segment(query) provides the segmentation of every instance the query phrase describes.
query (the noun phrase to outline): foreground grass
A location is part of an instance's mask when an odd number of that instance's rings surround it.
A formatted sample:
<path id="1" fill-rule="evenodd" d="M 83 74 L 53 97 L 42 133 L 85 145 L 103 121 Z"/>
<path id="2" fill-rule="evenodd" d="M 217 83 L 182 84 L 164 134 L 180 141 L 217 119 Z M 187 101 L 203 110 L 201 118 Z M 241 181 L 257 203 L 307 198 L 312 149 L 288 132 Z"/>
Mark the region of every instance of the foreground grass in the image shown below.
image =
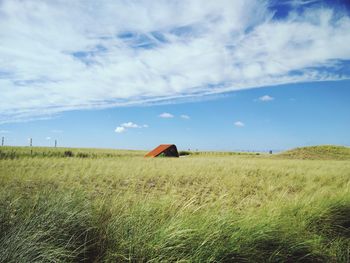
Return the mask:
<path id="1" fill-rule="evenodd" d="M 349 262 L 350 245 L 350 161 L 296 160 L 251 155 L 217 156 L 202 155 L 173 159 L 144 159 L 141 153 L 108 152 L 116 157 L 104 155 L 103 150 L 97 159 L 92 154 L 86 158 L 38 157 L 23 156 L 0 160 L 0 262 L 176 262 Z M 98 153 L 91 150 L 87 153 Z"/>

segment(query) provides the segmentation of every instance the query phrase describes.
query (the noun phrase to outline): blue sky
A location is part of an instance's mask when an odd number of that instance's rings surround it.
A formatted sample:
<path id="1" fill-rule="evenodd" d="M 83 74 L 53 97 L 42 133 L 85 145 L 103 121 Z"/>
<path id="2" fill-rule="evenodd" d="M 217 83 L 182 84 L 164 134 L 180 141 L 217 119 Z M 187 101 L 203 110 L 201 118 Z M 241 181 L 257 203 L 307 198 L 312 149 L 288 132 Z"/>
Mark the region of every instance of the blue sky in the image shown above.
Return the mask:
<path id="1" fill-rule="evenodd" d="M 350 145 L 348 133 L 350 126 L 350 18 L 348 1 L 295 0 L 287 1 L 183 1 L 101 1 L 98 5 L 93 1 L 30 1 L 5 0 L 0 3 L 0 136 L 4 136 L 8 145 L 27 145 L 31 136 L 35 145 L 53 145 L 56 138 L 60 146 L 141 149 L 149 149 L 161 143 L 175 143 L 182 149 L 217 150 L 281 150 L 303 145 L 332 144 Z"/>
<path id="2" fill-rule="evenodd" d="M 349 135 L 350 125 L 350 81 L 335 81 L 311 83 L 292 84 L 233 92 L 216 96 L 211 96 L 193 101 L 184 101 L 171 104 L 121 107 L 99 110 L 89 110 L 65 112 L 51 119 L 1 125 L 2 129 L 10 131 L 5 136 L 9 144 L 16 145 L 28 145 L 28 138 L 32 136 L 34 145 L 48 146 L 53 145 L 56 138 L 60 146 L 141 149 L 149 149 L 160 143 L 175 143 L 182 149 L 217 150 L 254 150 L 265 151 L 270 149 L 281 150 L 298 146 L 324 144 L 350 145 Z M 121 133 L 116 133 L 115 129 L 123 124 L 130 122 L 139 126 L 134 128 L 127 128 Z M 162 118 L 162 113 L 169 113 L 169 118 Z"/>

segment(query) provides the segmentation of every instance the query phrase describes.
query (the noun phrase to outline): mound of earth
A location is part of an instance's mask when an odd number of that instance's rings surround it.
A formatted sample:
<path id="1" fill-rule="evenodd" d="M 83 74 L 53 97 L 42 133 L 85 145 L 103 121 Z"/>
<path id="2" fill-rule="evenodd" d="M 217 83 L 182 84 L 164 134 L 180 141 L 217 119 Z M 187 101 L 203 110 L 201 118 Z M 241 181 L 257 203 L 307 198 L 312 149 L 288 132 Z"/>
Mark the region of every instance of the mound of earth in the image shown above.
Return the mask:
<path id="1" fill-rule="evenodd" d="M 295 159 L 303 159 L 326 160 L 350 160 L 350 147 L 339 146 L 331 145 L 323 145 L 321 146 L 315 146 L 303 147 L 297 148 L 283 152 L 277 156 L 288 158 Z"/>

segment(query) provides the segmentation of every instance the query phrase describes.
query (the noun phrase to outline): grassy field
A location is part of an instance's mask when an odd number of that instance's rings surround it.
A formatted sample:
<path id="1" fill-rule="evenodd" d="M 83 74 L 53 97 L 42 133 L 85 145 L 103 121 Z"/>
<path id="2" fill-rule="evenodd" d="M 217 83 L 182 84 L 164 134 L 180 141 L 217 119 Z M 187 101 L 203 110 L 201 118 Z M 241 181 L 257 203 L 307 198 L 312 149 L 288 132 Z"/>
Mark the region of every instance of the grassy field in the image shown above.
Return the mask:
<path id="1" fill-rule="evenodd" d="M 143 151 L 122 151 L 112 150 L 11 147 L 0 148 L 0 262 L 350 262 L 350 148 L 324 146 L 312 148 L 302 148 L 277 155 L 225 153 L 198 153 L 179 158 L 163 158 L 145 159 Z"/>

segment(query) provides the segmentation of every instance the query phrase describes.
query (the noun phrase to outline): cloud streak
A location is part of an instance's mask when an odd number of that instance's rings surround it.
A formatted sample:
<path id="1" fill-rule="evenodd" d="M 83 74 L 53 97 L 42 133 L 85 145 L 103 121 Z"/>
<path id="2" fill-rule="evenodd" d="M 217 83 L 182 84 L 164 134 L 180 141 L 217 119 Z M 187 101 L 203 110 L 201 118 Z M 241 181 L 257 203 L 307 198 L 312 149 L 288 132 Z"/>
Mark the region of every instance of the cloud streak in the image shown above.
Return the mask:
<path id="1" fill-rule="evenodd" d="M 190 116 L 183 114 L 179 116 L 181 117 L 180 118 L 187 120 L 191 119 L 190 118 Z"/>
<path id="2" fill-rule="evenodd" d="M 264 95 L 264 96 L 259 97 L 259 100 L 263 102 L 266 102 L 274 100 L 274 97 L 272 97 L 268 95 Z"/>
<path id="3" fill-rule="evenodd" d="M 296 82 L 349 79 L 350 41 L 350 19 L 346 12 L 315 4 L 311 1 L 290 1 L 288 16 L 275 20 L 276 9 L 267 1 L 249 0 L 234 1 L 224 0 L 212 2 L 195 0 L 189 1 L 98 1 L 63 1 L 5 0 L 0 2 L 0 123 L 44 118 L 65 111 L 80 109 L 101 108 L 148 103 L 191 96 L 199 96 L 243 89 Z M 301 6 L 307 7 L 300 11 Z"/>

